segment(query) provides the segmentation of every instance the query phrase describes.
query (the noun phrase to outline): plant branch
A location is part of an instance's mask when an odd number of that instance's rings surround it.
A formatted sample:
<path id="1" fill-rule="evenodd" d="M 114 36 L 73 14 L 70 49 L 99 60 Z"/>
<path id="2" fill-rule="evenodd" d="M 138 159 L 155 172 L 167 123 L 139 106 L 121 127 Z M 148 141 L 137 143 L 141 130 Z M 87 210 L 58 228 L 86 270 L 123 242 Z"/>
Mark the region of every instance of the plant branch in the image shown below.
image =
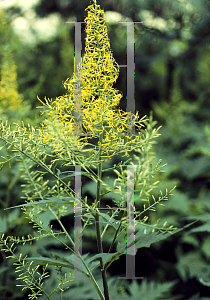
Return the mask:
<path id="1" fill-rule="evenodd" d="M 86 264 L 79 252 L 78 250 L 78 252 L 74 251 L 75 255 L 77 255 L 81 260 L 88 272 L 90 276 L 91 281 L 95 287 L 99 295 L 102 300 L 106 300 L 103 295 L 92 273 Z M 62 223 L 53 210 L 49 207 L 49 209 L 53 214 L 56 218 L 58 222 L 66 234 L 68 238 L 75 249 L 75 244 L 66 230 Z"/>
<path id="2" fill-rule="evenodd" d="M 102 238 L 100 231 L 99 214 L 98 208 L 97 210 L 96 208 L 95 218 L 95 222 L 97 239 L 98 253 L 103 253 Z M 100 257 L 100 264 L 102 275 L 102 277 L 104 289 L 105 300 L 109 300 L 109 296 L 107 279 L 106 270 L 105 270 L 102 257 Z M 99 203 L 99 208 L 100 206 L 100 191 L 101 183 L 99 179 L 97 183 L 97 190 L 96 203 Z M 100 162 L 98 166 L 98 176 L 100 180 L 102 178 L 102 163 Z M 102 134 L 100 134 L 99 137 L 100 145 L 102 142 Z M 99 162 L 100 160 L 101 151 L 99 148 Z"/>

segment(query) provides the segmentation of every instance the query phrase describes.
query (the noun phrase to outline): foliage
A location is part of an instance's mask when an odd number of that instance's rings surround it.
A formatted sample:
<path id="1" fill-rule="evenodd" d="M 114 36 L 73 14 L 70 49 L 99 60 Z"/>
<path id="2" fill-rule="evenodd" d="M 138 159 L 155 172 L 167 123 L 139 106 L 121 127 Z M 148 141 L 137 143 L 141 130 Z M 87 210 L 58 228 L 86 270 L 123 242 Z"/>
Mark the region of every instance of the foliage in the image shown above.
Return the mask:
<path id="1" fill-rule="evenodd" d="M 210 247 L 208 234 L 209 232 L 209 170 L 210 166 L 209 161 L 209 120 L 207 119 L 208 111 L 202 105 L 207 102 L 202 93 L 196 102 L 190 102 L 185 99 L 181 87 L 181 67 L 178 62 L 173 74 L 173 87 L 169 101 L 162 98 L 161 104 L 153 104 L 154 112 L 165 125 L 162 129 L 162 134 L 155 148 L 157 155 L 161 153 L 164 157 L 165 161 L 169 161 L 167 172 L 158 179 L 165 183 L 160 186 L 162 187 L 169 184 L 176 184 L 177 188 L 171 201 L 164 211 L 158 207 L 156 217 L 172 222 L 176 219 L 183 218 L 183 225 L 186 221 L 195 220 L 199 222 L 199 226 L 188 231 L 179 239 L 174 254 L 177 260 L 174 272 L 180 277 L 183 287 L 187 285 L 188 281 L 196 279 L 196 281 L 199 293 L 193 299 L 200 299 L 202 295 L 209 295 L 210 270 L 209 261 L 209 253 Z M 194 293 L 190 289 L 184 288 L 182 296 L 190 300 Z M 204 77 L 201 76 L 198 81 L 203 85 Z M 202 51 L 206 56 L 206 50 Z M 201 72 L 201 65 L 198 66 Z M 202 121 L 197 122 L 201 117 Z M 181 284 L 177 288 L 181 289 Z"/>
<path id="2" fill-rule="evenodd" d="M 10 129 L 15 127 L 11 122 L 15 122 L 17 124 L 27 123 L 29 122 L 34 125 L 38 124 L 41 120 L 40 116 L 32 110 L 28 100 L 24 99 L 23 93 L 20 93 L 18 81 L 18 71 L 16 59 L 14 59 L 14 54 L 15 50 L 18 46 L 18 41 L 12 32 L 10 24 L 7 23 L 5 16 L 1 10 L 0 15 L 1 23 L 0 27 L 1 49 L 1 55 L 0 100 L 0 118 L 2 122 L 8 121 L 10 124 Z M 16 205 L 21 201 L 20 197 L 22 192 L 21 187 L 23 171 L 21 169 L 21 162 L 11 158 L 5 166 L 0 175 L 0 231 L 3 231 L 7 235 L 18 235 L 22 231 L 25 233 L 29 232 L 29 228 L 25 219 L 20 213 L 18 209 L 13 210 L 11 213 L 3 209 L 11 206 Z M 20 288 L 16 287 L 14 281 L 14 272 L 11 263 L 6 258 L 2 251 L 1 260 L 1 267 L 0 278 L 1 282 L 0 293 L 0 298 L 15 299 L 23 298 L 23 293 Z M 3 145 L 1 140 L 0 146 L 1 150 L 1 155 L 8 157 L 12 155 L 12 149 L 2 148 Z M 13 298 L 9 298 L 11 293 Z M 2 156 L 0 160 L 2 163 Z"/>
<path id="3" fill-rule="evenodd" d="M 122 95 L 111 87 L 117 78 L 119 70 L 114 67 L 115 61 L 111 53 L 103 12 L 94 0 L 94 4 L 88 7 L 86 52 L 82 65 L 78 68 L 79 78 L 74 75 L 64 83 L 69 93 L 54 100 L 46 100 L 44 114 L 46 118 L 40 128 L 18 124 L 13 128 L 6 122 L 1 123 L 1 140 L 5 143 L 6 149 L 12 149 L 12 153 L 2 157 L 1 166 L 8 164 L 14 159 L 20 162 L 22 176 L 25 180 L 23 190 L 26 203 L 22 205 L 17 205 L 11 208 L 21 207 L 25 216 L 37 231 L 32 237 L 31 233 L 26 237 L 9 236 L 5 238 L 3 233 L 1 239 L 1 245 L 5 252 L 10 252 L 10 257 L 17 261 L 18 269 L 22 271 L 18 278 L 24 281 L 23 289 L 30 289 L 29 299 L 35 299 L 41 295 L 52 300 L 58 292 L 61 298 L 69 295 L 69 290 L 76 271 L 83 272 L 91 282 L 101 299 L 109 299 L 109 294 L 106 271 L 111 264 L 120 258 L 133 243 L 121 235 L 127 230 L 127 222 L 124 216 L 117 220 L 119 213 L 126 201 L 126 190 L 128 173 L 121 166 L 130 163 L 134 165 L 131 158 L 111 168 L 117 176 L 113 184 L 105 183 L 101 175 L 107 171 L 101 167 L 112 157 L 124 153 L 128 158 L 131 151 L 137 152 L 132 159 L 137 161 L 137 169 L 135 173 L 135 179 L 136 203 L 144 203 L 142 211 L 135 211 L 135 223 L 138 230 L 136 234 L 136 250 L 150 245 L 180 230 L 164 224 L 160 226 L 158 221 L 150 225 L 147 217 L 142 215 L 149 211 L 154 211 L 156 205 L 169 198 L 174 187 L 159 195 L 156 200 L 152 193 L 158 183 L 155 179 L 155 175 L 161 171 L 159 162 L 153 166 L 150 154 L 154 138 L 159 136 L 152 117 L 139 119 L 138 113 L 134 116 L 113 108 L 118 105 Z M 89 257 L 88 253 L 81 255 L 79 251 L 80 232 L 76 232 L 74 243 L 61 218 L 68 217 L 73 213 L 73 206 L 78 205 L 75 193 L 71 186 L 71 171 L 66 172 L 64 167 L 80 165 L 84 170 L 83 175 L 91 179 L 96 185 L 96 199 L 89 206 L 87 197 L 81 200 L 83 205 L 87 210 L 82 219 L 85 224 L 82 230 L 82 235 L 93 220 L 95 224 L 96 236 L 98 247 L 98 254 Z M 27 243 L 35 245 L 42 239 L 51 238 L 63 246 L 62 253 L 55 251 L 47 255 L 27 257 L 22 255 L 16 256 L 13 244 L 23 244 L 22 251 Z M 110 211 L 105 214 L 100 212 L 102 197 L 111 192 L 121 197 L 114 197 L 113 201 L 116 206 L 116 211 L 109 216 Z M 82 124 L 72 116 L 73 107 L 80 117 L 79 101 L 75 93 L 74 85 L 82 77 Z M 109 227 L 115 230 L 109 252 L 103 252 L 102 239 Z M 59 281 L 57 287 L 50 290 L 52 283 L 48 283 L 46 268 L 52 273 L 56 270 Z M 103 281 L 104 295 L 101 290 L 101 286 L 97 283 L 94 273 L 100 267 Z M 138 134 L 134 137 L 129 134 L 129 124 L 131 120 L 138 129 Z M 85 271 L 81 269 L 74 269 L 74 260 L 77 256 L 85 267 Z M 98 145 L 93 147 L 89 141 L 90 137 L 98 139 Z M 131 288 L 132 300 L 136 297 L 134 282 Z M 60 227 L 58 231 L 52 223 L 55 219 Z M 164 291 L 166 287 L 162 286 L 159 291 Z M 66 256 L 66 250 L 73 253 Z M 82 134 L 78 131 L 80 125 L 82 129 Z M 101 235 L 101 225 L 105 226 Z M 97 175 L 91 168 L 97 169 Z M 110 252 L 115 246 L 115 253 Z M 41 274 L 40 266 L 44 266 Z M 142 294 L 146 285 L 142 287 Z"/>

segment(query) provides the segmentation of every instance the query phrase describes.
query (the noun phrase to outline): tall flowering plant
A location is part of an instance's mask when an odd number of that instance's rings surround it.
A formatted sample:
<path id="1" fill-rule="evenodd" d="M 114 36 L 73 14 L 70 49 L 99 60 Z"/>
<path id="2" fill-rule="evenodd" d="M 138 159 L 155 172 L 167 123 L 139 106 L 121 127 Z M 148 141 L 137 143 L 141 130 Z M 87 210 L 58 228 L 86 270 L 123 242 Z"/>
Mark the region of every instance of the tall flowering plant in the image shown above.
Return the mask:
<path id="1" fill-rule="evenodd" d="M 119 155 L 130 157 L 131 150 L 139 154 L 132 157 L 137 161 L 137 169 L 135 174 L 136 201 L 141 206 L 142 201 L 144 204 L 141 211 L 135 211 L 136 234 L 136 248 L 149 247 L 152 243 L 164 239 L 172 233 L 179 231 L 171 226 L 167 228 L 165 223 L 163 226 L 158 225 L 159 221 L 154 224 L 149 224 L 147 215 L 142 219 L 142 215 L 149 210 L 154 211 L 157 204 L 169 198 L 172 188 L 164 194 L 161 193 L 157 200 L 151 193 L 158 183 L 152 179 L 157 172 L 160 172 L 160 162 L 152 167 L 152 156 L 149 154 L 154 142 L 152 140 L 159 135 L 154 127 L 156 123 L 150 118 L 145 117 L 140 119 L 137 112 L 134 116 L 116 108 L 122 98 L 122 94 L 112 87 L 119 75 L 119 67 L 113 58 L 107 33 L 106 20 L 104 19 L 104 12 L 94 0 L 93 4 L 87 7 L 88 15 L 86 18 L 86 33 L 87 33 L 85 53 L 81 64 L 79 65 L 77 74 L 74 73 L 71 79 L 65 80 L 64 85 L 68 91 L 66 94 L 55 99 L 45 99 L 45 102 L 39 99 L 42 103 L 43 113 L 46 117 L 40 128 L 28 127 L 17 125 L 13 131 L 7 123 L 2 123 L 0 129 L 0 137 L 5 146 L 13 149 L 14 157 L 2 157 L 1 167 L 15 157 L 22 162 L 22 171 L 26 183 L 24 184 L 25 203 L 14 208 L 21 207 L 26 217 L 37 231 L 33 235 L 30 234 L 26 237 L 5 236 L 3 232 L 0 241 L 3 250 L 10 253 L 10 257 L 16 260 L 17 272 L 21 271 L 19 278 L 24 282 L 23 289 L 28 288 L 32 291 L 29 299 L 35 299 L 40 296 L 54 300 L 54 293 L 60 293 L 60 299 L 64 296 L 77 299 L 77 293 L 81 291 L 79 299 L 87 299 L 88 291 L 83 296 L 81 290 L 79 290 L 73 294 L 74 289 L 70 288 L 76 271 L 84 273 L 90 280 L 94 289 L 91 291 L 90 297 L 98 297 L 103 300 L 114 299 L 116 292 L 119 298 L 119 291 L 114 290 L 107 278 L 107 270 L 111 263 L 127 253 L 128 244 L 125 235 L 123 239 L 121 234 L 127 230 L 127 222 L 124 209 L 123 217 L 119 218 L 120 209 L 126 206 L 126 178 L 127 172 L 122 167 L 130 162 L 133 165 L 132 158 L 109 169 L 103 169 L 103 164 L 113 157 Z M 84 209 L 82 220 L 85 223 L 82 229 L 82 235 L 94 219 L 98 252 L 93 256 L 83 255 L 79 252 L 80 232 L 75 233 L 75 241 L 73 241 L 61 218 L 70 214 L 75 204 L 75 193 L 71 187 L 71 172 L 64 172 L 62 168 L 68 168 L 69 165 L 80 166 L 85 170 L 82 174 L 97 183 L 95 201 L 91 205 L 87 202 L 87 197 L 80 199 Z M 46 253 L 46 256 L 22 257 L 22 251 L 19 256 L 15 254 L 14 244 L 23 244 L 32 243 L 38 246 L 42 238 L 46 239 L 51 237 L 63 247 L 63 252 Z M 122 198 L 117 197 L 112 200 L 116 206 L 115 212 L 109 210 L 106 214 L 100 211 L 102 197 L 112 192 Z M 103 251 L 103 237 L 109 229 L 115 230 L 108 254 Z M 118 175 L 112 186 L 105 182 L 103 176 L 107 170 L 112 170 Z M 46 270 L 48 268 L 52 277 L 56 269 L 58 285 L 51 290 L 49 274 Z M 99 268 L 102 276 L 103 293 L 93 273 Z M 85 269 L 74 268 L 74 259 L 76 256 L 82 263 Z M 130 127 L 135 125 L 139 132 L 134 136 L 129 134 Z M 50 221 L 57 220 L 61 230 L 54 229 Z M 90 139 L 96 139 L 96 145 L 92 145 Z M 100 224 L 103 221 L 104 229 L 102 233 Z M 41 274 L 40 267 L 43 266 L 43 272 Z M 75 112 L 79 118 L 74 117 Z M 152 197 L 153 203 L 150 203 Z M 120 167 L 121 173 L 118 170 Z"/>

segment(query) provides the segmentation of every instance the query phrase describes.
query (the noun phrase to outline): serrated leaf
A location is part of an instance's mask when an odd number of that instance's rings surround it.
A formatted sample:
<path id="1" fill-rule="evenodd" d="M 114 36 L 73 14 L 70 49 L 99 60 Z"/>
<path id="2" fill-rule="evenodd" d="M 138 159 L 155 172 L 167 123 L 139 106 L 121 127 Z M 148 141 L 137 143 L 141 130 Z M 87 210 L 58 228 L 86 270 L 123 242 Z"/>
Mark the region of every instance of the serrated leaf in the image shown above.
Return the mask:
<path id="1" fill-rule="evenodd" d="M 174 230 L 170 233 L 166 233 L 152 232 L 145 234 L 143 229 L 138 231 L 135 235 L 135 254 L 136 254 L 138 248 L 148 247 L 148 248 L 154 243 L 163 240 L 176 233 L 179 232 L 195 223 L 196 221 L 193 222 L 187 225 L 182 228 Z M 134 241 L 133 240 L 132 242 L 130 238 L 133 236 L 130 236 L 128 241 L 127 244 L 125 239 L 122 244 L 118 243 L 117 250 L 117 252 L 126 254 L 128 248 L 134 245 Z"/>
<path id="2" fill-rule="evenodd" d="M 78 261 L 79 259 L 75 254 L 71 254 L 67 256 L 63 256 L 59 254 L 55 254 L 51 253 L 51 256 L 54 258 L 61 260 L 61 261 L 69 263 L 74 266 L 75 264 L 75 260 Z M 99 268 L 100 264 L 100 263 L 94 261 L 93 263 L 91 260 L 91 256 L 90 258 L 89 253 L 85 253 L 87 254 L 82 255 L 82 257 L 86 264 L 92 273 L 98 266 Z M 86 274 L 85 272 L 82 273 Z M 78 265 L 77 263 L 76 265 Z M 77 269 L 79 269 L 78 267 Z"/>
<path id="3" fill-rule="evenodd" d="M 163 293 L 164 293 L 168 292 L 173 285 L 178 281 L 176 280 L 172 282 L 164 283 L 163 284 L 152 282 L 148 283 L 146 279 L 145 278 L 139 286 L 135 279 L 132 282 L 128 287 L 130 292 L 132 296 L 131 299 L 134 300 L 144 299 L 149 300 L 154 300 L 163 299 Z M 169 299 L 175 299 L 173 298 L 175 297 L 171 298 Z"/>

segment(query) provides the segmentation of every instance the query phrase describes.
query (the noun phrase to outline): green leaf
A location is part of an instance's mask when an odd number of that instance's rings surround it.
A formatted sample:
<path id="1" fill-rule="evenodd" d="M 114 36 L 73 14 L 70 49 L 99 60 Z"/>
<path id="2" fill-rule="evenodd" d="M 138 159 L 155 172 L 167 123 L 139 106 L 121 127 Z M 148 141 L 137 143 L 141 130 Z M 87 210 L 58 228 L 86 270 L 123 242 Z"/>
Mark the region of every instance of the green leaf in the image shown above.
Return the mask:
<path id="1" fill-rule="evenodd" d="M 145 280 L 144 279 L 140 285 L 139 285 L 136 280 L 133 280 L 129 287 L 128 287 L 132 297 L 131 298 L 132 300 L 136 300 L 143 299 L 152 300 L 163 299 L 163 293 L 164 293 L 168 292 L 177 281 L 178 280 L 172 281 L 174 282 L 163 283 L 163 284 L 152 282 L 148 283 L 146 279 Z M 175 297 L 171 298 L 170 296 L 170 299 L 177 299 L 176 297 L 174 298 Z"/>
<path id="2" fill-rule="evenodd" d="M 51 205 L 55 204 L 64 205 L 74 205 L 74 198 L 62 197 L 49 197 L 51 198 L 46 198 L 46 200 L 42 200 L 31 202 L 16 206 L 10 207 L 3 210 L 6 210 L 14 208 L 29 206 L 38 205 Z"/>
<path id="3" fill-rule="evenodd" d="M 170 233 L 161 233 L 157 232 L 147 233 L 145 235 L 144 230 L 139 230 L 135 235 L 135 255 L 137 251 L 137 249 L 145 247 L 150 247 L 150 245 L 156 242 L 163 240 L 176 233 L 179 232 L 184 229 L 195 223 L 197 221 L 195 221 L 191 223 L 183 227 L 184 228 L 174 230 Z M 128 242 L 126 242 L 126 240 L 122 242 L 124 243 L 118 243 L 117 248 L 117 252 L 126 254 L 127 252 L 127 248 L 131 247 L 133 244 L 134 246 L 134 241 L 128 240 Z M 128 243 L 128 247 L 127 246 Z"/>
<path id="4" fill-rule="evenodd" d="M 183 219 L 188 220 L 196 220 L 205 221 L 209 221 L 210 219 L 210 214 L 202 214 L 204 215 L 199 215 L 186 217 Z"/>
<path id="5" fill-rule="evenodd" d="M 110 261 L 118 260 L 120 255 L 118 254 L 120 253 L 115 252 L 117 253 L 101 253 L 97 254 L 90 258 L 90 261 L 97 260 L 99 260 L 101 257 L 103 260 L 104 265 L 106 264 Z"/>
<path id="6" fill-rule="evenodd" d="M 101 213 L 100 211 L 99 221 L 101 225 L 107 225 L 108 222 L 110 226 L 111 226 L 116 230 L 118 228 L 118 224 L 119 220 L 118 220 L 114 218 L 113 217 L 110 221 L 110 216 L 104 213 Z M 90 215 L 85 215 L 82 217 L 87 217 L 88 219 L 92 219 L 94 222 L 95 220 L 94 216 Z"/>
<path id="7" fill-rule="evenodd" d="M 74 254 L 71 254 L 67 256 L 63 256 L 59 254 L 50 253 L 52 254 L 50 255 L 54 258 L 61 260 L 61 261 L 69 263 L 73 266 L 74 266 L 75 262 L 75 258 L 76 260 L 80 259 Z M 93 257 L 89 257 L 89 253 L 85 253 L 87 254 L 82 255 L 82 257 L 86 264 L 90 270 L 91 272 L 96 269 L 96 268 L 100 266 L 100 263 L 96 262 L 91 262 L 91 258 Z M 83 273 L 87 275 L 84 271 Z"/>
<path id="8" fill-rule="evenodd" d="M 185 283 L 189 278 L 196 278 L 200 280 L 199 278 L 202 278 L 205 282 L 209 282 L 210 274 L 210 267 L 208 263 L 206 263 L 206 261 L 202 254 L 195 251 L 191 251 L 185 255 L 178 254 L 178 263 L 176 264 L 176 268 L 180 276 Z"/>
<path id="9" fill-rule="evenodd" d="M 66 257 L 62 257 L 58 255 L 54 255 L 54 257 L 57 259 L 53 259 L 44 257 L 38 257 L 26 258 L 27 261 L 32 261 L 32 266 L 43 265 L 47 265 L 45 264 L 57 266 L 64 267 L 74 270 L 74 260 L 72 260 L 74 254 L 69 257 L 71 257 L 71 261 Z M 78 270 L 79 271 L 83 273 L 88 276 L 90 275 L 87 273 L 77 268 Z"/>
<path id="10" fill-rule="evenodd" d="M 210 232 L 210 222 L 208 222 L 204 224 L 195 228 L 191 229 L 189 233 L 202 232 Z"/>

